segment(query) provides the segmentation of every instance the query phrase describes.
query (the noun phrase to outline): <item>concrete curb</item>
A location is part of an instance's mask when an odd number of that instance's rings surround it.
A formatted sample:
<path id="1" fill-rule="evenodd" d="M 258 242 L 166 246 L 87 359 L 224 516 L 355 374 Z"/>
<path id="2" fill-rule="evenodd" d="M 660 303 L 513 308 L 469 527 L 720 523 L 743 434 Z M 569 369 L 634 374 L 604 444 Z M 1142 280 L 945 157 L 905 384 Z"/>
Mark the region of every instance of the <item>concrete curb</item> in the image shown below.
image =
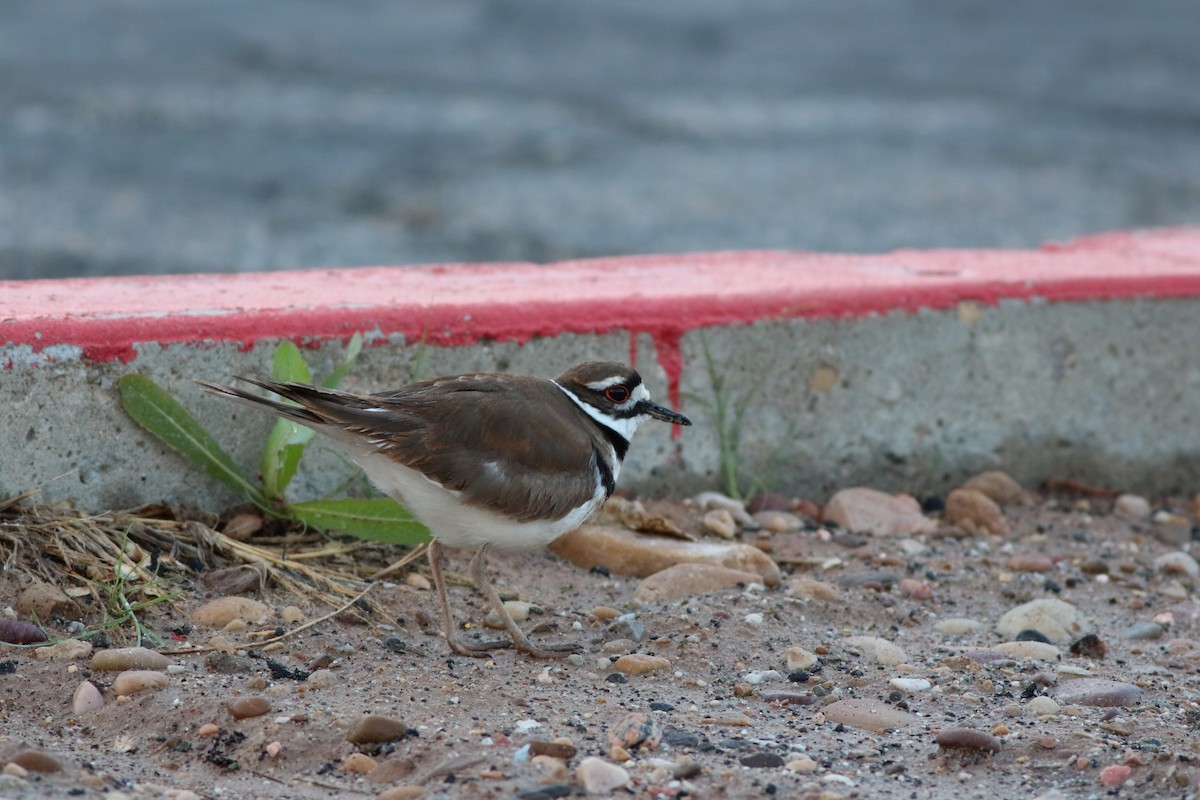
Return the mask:
<path id="1" fill-rule="evenodd" d="M 88 507 L 173 499 L 228 501 L 214 486 L 180 487 L 181 462 L 138 433 L 120 412 L 110 384 L 125 371 L 145 372 L 178 394 L 214 427 L 237 426 L 235 454 L 252 464 L 256 435 L 269 421 L 215 409 L 191 389 L 189 378 L 225 379 L 238 372 L 263 372 L 275 341 L 296 339 L 327 360 L 353 332 L 363 332 L 372 346 L 356 376 L 358 385 L 379 389 L 407 379 L 416 341 L 426 342 L 427 374 L 487 367 L 550 374 L 583 357 L 633 358 L 673 405 L 685 405 L 700 424 L 679 440 L 635 445 L 632 485 L 680 489 L 712 484 L 717 473 L 716 395 L 746 411 L 736 437 L 749 478 L 784 490 L 818 493 L 853 479 L 913 490 L 935 489 L 975 468 L 1003 466 L 1029 482 L 1063 470 L 1077 477 L 1157 490 L 1195 486 L 1200 475 L 1200 227 L 1103 234 L 1033 251 L 904 251 L 874 255 L 742 252 L 605 259 L 554 264 L 448 265 L 249 274 L 0 282 L 0 392 L 12 408 L 0 429 L 13 447 L 0 463 L 0 494 L 45 483 L 48 496 L 73 496 Z M 318 469 L 304 489 L 318 492 L 325 483 Z M 954 403 L 938 402 L 949 389 Z"/>

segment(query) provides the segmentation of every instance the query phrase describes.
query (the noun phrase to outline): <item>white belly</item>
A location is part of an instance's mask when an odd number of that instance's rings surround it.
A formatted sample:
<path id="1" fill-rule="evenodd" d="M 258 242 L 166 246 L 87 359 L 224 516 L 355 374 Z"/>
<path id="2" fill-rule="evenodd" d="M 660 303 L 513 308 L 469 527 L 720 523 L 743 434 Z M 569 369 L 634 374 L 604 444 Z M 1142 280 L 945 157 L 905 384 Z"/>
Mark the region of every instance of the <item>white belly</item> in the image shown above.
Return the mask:
<path id="1" fill-rule="evenodd" d="M 544 547 L 554 540 L 580 526 L 605 500 L 605 490 L 598 479 L 596 492 L 589 502 L 557 520 L 519 522 L 482 509 L 461 503 L 456 492 L 448 490 L 417 471 L 400 465 L 386 456 L 371 452 L 356 455 L 355 459 L 380 491 L 398 501 L 429 528 L 435 539 L 449 547 L 476 549 L 486 543 L 500 551 L 516 551 Z"/>

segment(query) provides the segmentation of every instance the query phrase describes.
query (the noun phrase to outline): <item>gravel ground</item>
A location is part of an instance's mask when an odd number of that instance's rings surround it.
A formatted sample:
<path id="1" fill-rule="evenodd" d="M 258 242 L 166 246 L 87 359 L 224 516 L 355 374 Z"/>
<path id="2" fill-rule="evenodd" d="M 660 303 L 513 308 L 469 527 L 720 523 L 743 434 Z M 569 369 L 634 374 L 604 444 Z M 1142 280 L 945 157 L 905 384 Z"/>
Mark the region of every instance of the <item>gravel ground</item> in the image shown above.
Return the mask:
<path id="1" fill-rule="evenodd" d="M 260 632 L 296 624 L 297 608 L 310 619 L 327 613 L 297 597 L 264 592 L 270 622 L 218 631 L 203 626 L 207 598 L 190 579 L 167 580 L 187 593 L 176 614 L 148 615 L 151 628 L 177 638 L 179 649 L 213 644 L 235 652 L 168 656 L 163 687 L 116 697 L 118 679 L 85 657 L 56 662 L 10 647 L 0 652 L 0 764 L 30 750 L 48 755 L 62 771 L 38 774 L 9 763 L 0 779 L 0 796 L 129 798 L 546 797 L 582 795 L 587 782 L 628 775 L 617 797 L 989 798 L 1194 797 L 1198 794 L 1200 621 L 1195 560 L 1186 554 L 1196 530 L 1194 501 L 1060 493 L 1008 502 L 998 516 L 925 507 L 933 522 L 908 533 L 857 532 L 776 513 L 756 517 L 763 529 L 738 528 L 733 537 L 768 554 L 783 573 L 775 588 L 749 580 L 701 595 L 685 584 L 678 599 L 637 601 L 640 579 L 579 568 L 552 553 L 491 559 L 500 591 L 533 602 L 539 636 L 577 641 L 583 650 L 567 660 L 543 663 L 505 649 L 486 660 L 451 657 L 436 623 L 436 600 L 419 570 L 373 591 L 382 612 L 324 621 L 272 648 L 259 648 Z M 660 502 L 646 507 L 716 549 L 733 544 L 714 535 L 722 520 L 690 503 Z M 486 611 L 477 595 L 460 584 L 451 590 L 458 615 L 477 629 Z M 76 713 L 72 697 L 86 679 L 102 689 L 103 707 Z M 381 715 L 379 742 L 350 743 L 364 715 Z M 1046 614 L 1001 622 L 1004 615 L 1039 599 Z M 17 581 L 4 582 L 0 606 L 17 604 Z"/>

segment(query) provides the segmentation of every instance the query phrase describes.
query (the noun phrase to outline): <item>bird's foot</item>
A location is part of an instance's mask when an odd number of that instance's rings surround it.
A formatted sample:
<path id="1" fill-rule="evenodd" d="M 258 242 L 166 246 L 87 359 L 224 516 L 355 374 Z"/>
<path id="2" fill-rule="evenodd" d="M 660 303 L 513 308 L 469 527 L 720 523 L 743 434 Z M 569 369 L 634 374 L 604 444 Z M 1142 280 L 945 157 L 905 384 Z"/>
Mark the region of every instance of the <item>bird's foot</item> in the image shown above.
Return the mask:
<path id="1" fill-rule="evenodd" d="M 536 645 L 530 642 L 528 638 L 523 636 L 521 641 L 514 640 L 513 644 L 517 650 L 538 659 L 553 659 L 564 658 L 570 655 L 581 651 L 582 647 L 576 643 L 558 642 Z"/>
<path id="2" fill-rule="evenodd" d="M 447 642 L 451 651 L 457 655 L 477 658 L 486 657 L 495 650 L 513 647 L 513 642 L 505 639 L 469 641 L 453 636 L 447 636 Z"/>

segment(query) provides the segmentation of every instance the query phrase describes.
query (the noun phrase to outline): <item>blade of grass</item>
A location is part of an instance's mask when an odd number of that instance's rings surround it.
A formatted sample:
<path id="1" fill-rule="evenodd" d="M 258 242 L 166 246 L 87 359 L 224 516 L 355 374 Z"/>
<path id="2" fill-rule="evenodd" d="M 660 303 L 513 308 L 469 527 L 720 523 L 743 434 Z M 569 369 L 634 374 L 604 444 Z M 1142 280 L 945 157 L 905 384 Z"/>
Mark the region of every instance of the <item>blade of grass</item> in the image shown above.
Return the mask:
<path id="1" fill-rule="evenodd" d="M 306 502 L 291 505 L 287 508 L 291 515 L 309 525 L 322 530 L 341 531 L 356 537 L 373 541 L 398 544 L 413 544 L 429 541 L 430 537 L 427 529 L 400 505 L 388 498 L 355 499 L 349 498 Z"/>
<path id="2" fill-rule="evenodd" d="M 231 458 L 185 409 L 167 392 L 144 375 L 130 374 L 118 379 L 118 387 L 121 404 L 128 415 L 140 426 L 205 469 L 210 476 L 257 504 L 264 506 L 268 504 L 262 492 L 241 473 Z"/>
<path id="3" fill-rule="evenodd" d="M 315 435 L 313 430 L 288 420 L 279 418 L 268 437 L 264 449 L 260 467 L 264 491 L 267 496 L 277 499 L 281 497 L 297 470 L 306 445 Z M 311 373 L 298 347 L 292 341 L 283 341 L 274 350 L 272 377 L 279 382 L 311 383 Z"/>

